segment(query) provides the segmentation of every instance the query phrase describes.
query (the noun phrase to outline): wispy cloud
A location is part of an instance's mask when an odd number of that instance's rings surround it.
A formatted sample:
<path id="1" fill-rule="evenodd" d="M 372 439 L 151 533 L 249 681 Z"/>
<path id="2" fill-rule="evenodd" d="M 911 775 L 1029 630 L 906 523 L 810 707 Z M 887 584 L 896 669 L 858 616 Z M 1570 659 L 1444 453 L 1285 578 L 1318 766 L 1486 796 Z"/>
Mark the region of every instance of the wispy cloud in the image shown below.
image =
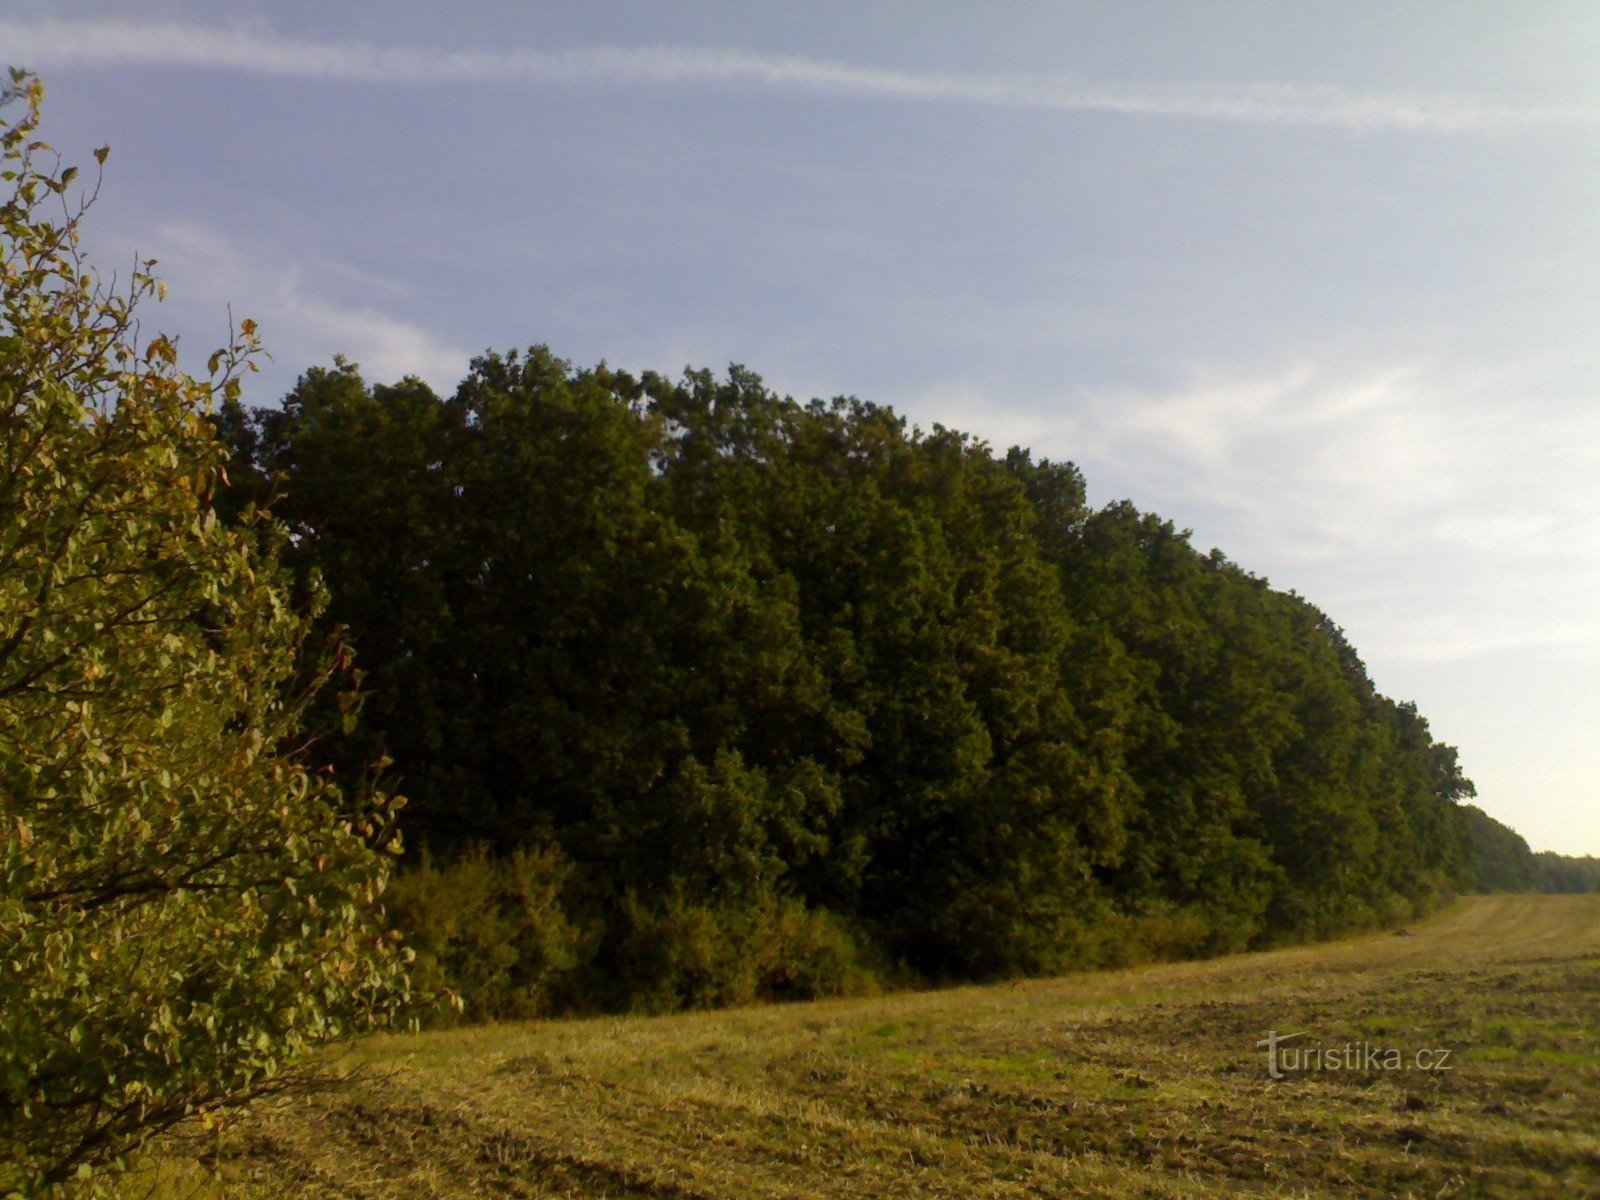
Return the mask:
<path id="1" fill-rule="evenodd" d="M 145 67 L 215 69 L 363 84 L 404 84 L 460 82 L 602 87 L 721 86 L 902 102 L 934 102 L 1036 110 L 1369 130 L 1463 133 L 1600 124 L 1600 111 L 1583 105 L 1517 105 L 1460 95 L 1353 91 L 1330 86 L 1238 85 L 1185 86 L 1099 81 L 1076 75 L 942 73 L 855 65 L 836 61 L 725 48 L 662 46 L 597 46 L 548 51 L 520 49 L 442 52 L 418 48 L 291 39 L 255 29 L 108 20 L 0 21 L 0 57 L 39 69 L 69 67 Z"/>
<path id="2" fill-rule="evenodd" d="M 918 415 L 1080 463 L 1097 501 L 1122 496 L 1193 527 L 1202 548 L 1217 544 L 1246 566 L 1311 595 L 1339 621 L 1362 630 L 1357 643 L 1386 662 L 1457 662 L 1512 650 L 1556 649 L 1591 654 L 1600 649 L 1600 625 L 1590 610 L 1600 582 L 1600 537 L 1592 521 L 1600 500 L 1590 449 L 1600 437 L 1600 420 L 1586 411 L 1529 421 L 1532 405 L 1486 394 L 1470 376 L 1423 364 L 1346 366 L 1307 362 L 1264 373 L 1197 371 L 1188 384 L 1170 391 L 1085 394 L 1057 410 L 1008 411 L 984 403 L 982 388 L 949 388 L 926 394 L 907 406 Z"/>
<path id="3" fill-rule="evenodd" d="M 450 388 L 466 371 L 470 353 L 450 345 L 417 324 L 366 303 L 349 303 L 336 298 L 341 277 L 354 275 L 368 295 L 374 290 L 370 276 L 332 265 L 310 280 L 299 266 L 286 265 L 282 256 L 193 222 L 166 222 L 136 239 L 141 251 L 157 258 L 160 273 L 172 286 L 173 294 L 187 310 L 209 309 L 215 315 L 226 302 L 237 314 L 258 320 L 266 344 L 277 360 L 293 363 L 328 362 L 336 352 L 360 363 L 371 381 L 389 382 L 415 374 L 437 387 Z"/>

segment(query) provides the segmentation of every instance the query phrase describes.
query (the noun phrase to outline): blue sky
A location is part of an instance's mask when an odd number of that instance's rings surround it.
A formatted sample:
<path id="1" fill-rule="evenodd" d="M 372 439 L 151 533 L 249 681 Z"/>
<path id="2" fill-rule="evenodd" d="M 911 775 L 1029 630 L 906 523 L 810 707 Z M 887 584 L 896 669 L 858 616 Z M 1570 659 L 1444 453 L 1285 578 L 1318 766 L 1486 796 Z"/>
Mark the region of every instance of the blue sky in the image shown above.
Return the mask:
<path id="1" fill-rule="evenodd" d="M 304 367 L 344 352 L 381 380 L 413 371 L 448 389 L 477 351 L 543 342 L 572 360 L 662 369 L 744 362 L 796 397 L 852 393 L 1083 466 L 1096 503 L 1126 497 L 1195 530 L 1195 540 L 1310 598 L 1345 626 L 1383 691 L 1416 701 L 1479 784 L 1481 804 L 1543 848 L 1600 853 L 1600 154 L 1600 6 L 1585 3 L 970 4 L 88 3 L 9 0 L 0 10 L 0 58 L 39 69 L 48 85 L 47 134 L 73 161 L 113 144 L 93 246 L 103 265 L 155 254 L 173 294 L 161 316 L 200 364 L 233 312 L 257 317 L 276 359 L 252 394 L 271 403 Z"/>

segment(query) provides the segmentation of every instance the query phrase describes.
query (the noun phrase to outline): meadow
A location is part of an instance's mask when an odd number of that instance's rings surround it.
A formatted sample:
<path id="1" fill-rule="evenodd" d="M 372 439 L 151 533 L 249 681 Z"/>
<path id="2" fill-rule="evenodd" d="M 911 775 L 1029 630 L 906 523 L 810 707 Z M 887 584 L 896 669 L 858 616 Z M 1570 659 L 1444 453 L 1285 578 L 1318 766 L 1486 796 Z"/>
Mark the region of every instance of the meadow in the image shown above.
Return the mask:
<path id="1" fill-rule="evenodd" d="M 1588 1197 L 1600 1194 L 1600 895 L 1471 897 L 1410 928 L 1269 952 L 1009 984 L 657 1017 L 505 1024 L 361 1041 L 341 1061 L 357 1077 L 324 1093 L 262 1104 L 190 1139 L 139 1178 L 130 1195 L 253 1197 L 986 1197 Z M 1324 1050 L 1318 1070 L 1307 1053 L 1273 1080 L 1261 1041 L 1272 1031 L 1305 1035 L 1282 1045 Z"/>

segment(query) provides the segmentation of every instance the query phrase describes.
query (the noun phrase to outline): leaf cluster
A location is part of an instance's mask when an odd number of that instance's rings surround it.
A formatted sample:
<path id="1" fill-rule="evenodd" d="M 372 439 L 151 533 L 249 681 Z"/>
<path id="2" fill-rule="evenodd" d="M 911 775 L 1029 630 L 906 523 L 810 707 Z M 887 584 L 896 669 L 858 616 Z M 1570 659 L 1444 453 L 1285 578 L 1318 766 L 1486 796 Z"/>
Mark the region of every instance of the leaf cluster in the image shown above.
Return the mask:
<path id="1" fill-rule="evenodd" d="M 91 201 L 35 134 L 42 89 L 34 78 L 12 76 L 26 110 L 0 132 L 7 195 L 0 202 L 0 1194 L 30 1194 L 82 1176 L 182 1117 L 285 1086 L 307 1049 L 381 1019 L 402 980 L 401 953 L 374 915 L 388 866 L 370 844 L 394 807 L 383 795 L 353 803 L 302 742 L 307 709 L 347 674 L 299 606 L 271 549 L 282 537 L 263 521 L 219 522 L 211 504 L 226 467 L 211 415 L 258 351 L 254 327 L 245 321 L 202 381 L 183 373 L 171 339 L 141 336 L 137 309 L 163 290 L 145 261 L 120 285 L 106 283 L 81 259 L 81 223 Z"/>

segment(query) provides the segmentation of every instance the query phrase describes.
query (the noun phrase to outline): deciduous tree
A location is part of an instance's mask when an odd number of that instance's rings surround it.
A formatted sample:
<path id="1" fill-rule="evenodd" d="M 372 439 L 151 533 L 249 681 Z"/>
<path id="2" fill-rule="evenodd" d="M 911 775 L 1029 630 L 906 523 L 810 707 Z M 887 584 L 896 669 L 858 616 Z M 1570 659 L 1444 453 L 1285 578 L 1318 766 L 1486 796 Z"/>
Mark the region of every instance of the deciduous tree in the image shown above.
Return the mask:
<path id="1" fill-rule="evenodd" d="M 401 953 L 374 918 L 387 867 L 371 841 L 391 805 L 378 795 L 356 806 L 319 772 L 301 740 L 309 697 L 346 673 L 341 654 L 309 652 L 310 616 L 296 610 L 270 549 L 275 533 L 252 515 L 224 526 L 210 505 L 226 458 L 209 417 L 218 389 L 233 392 L 257 345 L 251 324 L 211 360 L 211 383 L 183 374 L 171 339 L 141 338 L 137 307 L 162 291 L 145 261 L 119 289 L 110 289 L 81 258 L 80 225 L 89 203 L 36 132 L 42 89 L 36 80 L 14 73 L 20 116 L 0 126 L 5 194 L 0 203 L 0 1194 L 32 1195 L 89 1174 L 182 1117 L 285 1086 L 308 1049 L 380 1019 L 401 988 Z"/>

